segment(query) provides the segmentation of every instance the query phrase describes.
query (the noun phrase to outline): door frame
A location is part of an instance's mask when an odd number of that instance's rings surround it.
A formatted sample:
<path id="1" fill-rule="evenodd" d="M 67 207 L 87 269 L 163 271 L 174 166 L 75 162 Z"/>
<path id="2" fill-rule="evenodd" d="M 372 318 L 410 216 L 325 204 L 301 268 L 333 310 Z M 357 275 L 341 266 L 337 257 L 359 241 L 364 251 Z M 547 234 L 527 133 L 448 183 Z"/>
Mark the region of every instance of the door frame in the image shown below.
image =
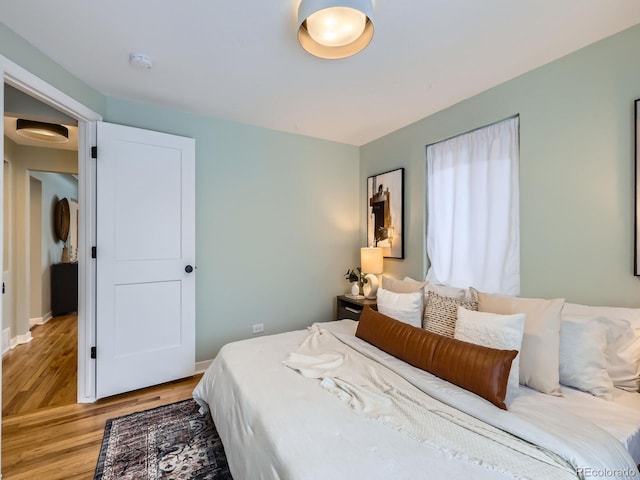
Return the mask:
<path id="1" fill-rule="evenodd" d="M 96 145 L 96 136 L 95 121 L 102 121 L 102 116 L 77 101 L 4 56 L 0 55 L 0 73 L 4 82 L 36 99 L 57 109 L 78 121 L 78 200 L 81 206 L 79 217 L 79 243 L 82 247 L 78 262 L 78 370 L 77 399 L 78 403 L 90 403 L 96 401 L 95 374 L 95 359 L 90 359 L 90 350 L 95 344 L 96 286 L 96 269 L 95 260 L 91 258 L 91 246 L 96 245 L 96 166 L 91 157 L 91 147 Z M 5 248 L 2 244 L 3 213 L 2 204 L 2 195 L 0 195 L 0 248 Z M 0 92 L 0 108 L 3 113 L 0 124 L 4 132 L 4 87 Z M 4 150 L 4 134 L 0 138 L 0 149 Z M 0 364 L 0 395 L 2 390 Z M 0 170 L 0 189 L 3 184 Z"/>
<path id="2" fill-rule="evenodd" d="M 28 225 L 26 239 L 28 262 L 25 269 L 25 279 L 28 279 L 27 298 L 28 318 L 29 328 L 40 322 L 44 322 L 42 310 L 42 218 L 43 211 L 42 204 L 42 180 L 32 176 L 32 171 L 27 168 L 28 186 Z M 37 314 L 34 316 L 34 301 L 37 302 Z M 38 198 L 33 197 L 37 194 Z M 34 288 L 36 292 L 34 296 Z"/>

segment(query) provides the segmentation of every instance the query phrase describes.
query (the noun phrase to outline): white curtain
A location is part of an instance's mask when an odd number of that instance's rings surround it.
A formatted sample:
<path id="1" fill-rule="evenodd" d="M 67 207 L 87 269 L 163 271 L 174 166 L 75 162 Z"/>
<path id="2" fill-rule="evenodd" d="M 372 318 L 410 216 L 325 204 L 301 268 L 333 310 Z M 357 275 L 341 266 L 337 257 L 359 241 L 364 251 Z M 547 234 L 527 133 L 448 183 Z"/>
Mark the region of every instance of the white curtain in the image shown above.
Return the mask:
<path id="1" fill-rule="evenodd" d="M 430 282 L 460 287 L 472 287 L 485 292 L 518 295 L 520 290 L 519 189 L 519 119 L 515 117 L 427 147 L 427 184 L 428 192 L 427 253 L 431 264 L 426 277 Z"/>

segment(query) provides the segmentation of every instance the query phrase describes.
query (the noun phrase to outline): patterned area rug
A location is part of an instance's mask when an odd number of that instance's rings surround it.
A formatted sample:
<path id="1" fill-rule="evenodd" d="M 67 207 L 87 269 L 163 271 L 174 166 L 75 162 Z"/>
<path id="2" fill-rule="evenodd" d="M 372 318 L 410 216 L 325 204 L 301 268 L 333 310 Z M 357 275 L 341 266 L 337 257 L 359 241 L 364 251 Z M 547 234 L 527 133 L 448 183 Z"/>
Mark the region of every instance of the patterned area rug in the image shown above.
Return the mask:
<path id="1" fill-rule="evenodd" d="M 224 449 L 210 415 L 200 415 L 198 405 L 193 399 L 183 401 L 108 420 L 96 469 L 94 480 L 231 480 Z"/>

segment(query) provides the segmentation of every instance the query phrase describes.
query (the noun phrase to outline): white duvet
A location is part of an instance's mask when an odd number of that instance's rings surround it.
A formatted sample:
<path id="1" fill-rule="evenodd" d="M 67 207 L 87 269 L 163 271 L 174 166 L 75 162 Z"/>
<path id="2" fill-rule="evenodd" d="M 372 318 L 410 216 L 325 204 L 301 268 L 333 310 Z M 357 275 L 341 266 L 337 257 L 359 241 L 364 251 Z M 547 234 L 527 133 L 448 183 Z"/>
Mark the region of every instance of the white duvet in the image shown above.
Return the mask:
<path id="1" fill-rule="evenodd" d="M 233 343 L 224 347 L 195 390 L 194 397 L 204 408 L 209 408 L 226 450 L 231 471 L 235 479 L 362 479 L 469 478 L 479 479 L 524 478 L 635 478 L 639 476 L 633 461 L 620 442 L 595 425 L 547 405 L 542 409 L 532 408 L 530 400 L 515 398 L 507 413 L 476 396 L 389 356 L 354 336 L 356 323 L 348 320 L 321 324 L 309 331 L 299 331 Z M 513 433 L 527 442 L 505 434 L 501 430 Z M 381 361 L 389 370 L 375 365 Z M 321 329 L 328 331 L 323 340 Z M 286 359 L 291 368 L 282 365 Z"/>

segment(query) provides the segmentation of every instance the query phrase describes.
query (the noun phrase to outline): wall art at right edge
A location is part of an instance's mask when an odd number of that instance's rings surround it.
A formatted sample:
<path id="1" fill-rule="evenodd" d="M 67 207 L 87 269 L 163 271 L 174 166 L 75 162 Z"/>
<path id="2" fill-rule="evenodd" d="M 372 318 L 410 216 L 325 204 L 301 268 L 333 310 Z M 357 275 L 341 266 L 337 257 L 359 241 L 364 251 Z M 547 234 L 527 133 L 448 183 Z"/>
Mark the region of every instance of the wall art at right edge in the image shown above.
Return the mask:
<path id="1" fill-rule="evenodd" d="M 634 153 L 635 181 L 634 198 L 634 276 L 640 276 L 640 223 L 639 219 L 640 211 L 640 150 L 640 99 L 635 101 L 634 116 L 634 142 L 635 146 Z"/>

